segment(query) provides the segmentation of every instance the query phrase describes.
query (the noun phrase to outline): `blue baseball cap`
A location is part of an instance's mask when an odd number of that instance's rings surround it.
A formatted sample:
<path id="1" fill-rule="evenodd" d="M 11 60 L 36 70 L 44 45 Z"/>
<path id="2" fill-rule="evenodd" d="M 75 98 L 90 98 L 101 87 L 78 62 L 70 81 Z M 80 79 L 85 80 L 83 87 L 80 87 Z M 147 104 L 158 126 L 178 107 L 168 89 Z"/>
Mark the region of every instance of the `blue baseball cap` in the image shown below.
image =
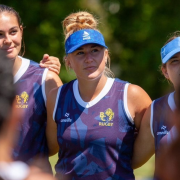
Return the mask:
<path id="1" fill-rule="evenodd" d="M 82 29 L 84 30 L 80 30 L 75 32 L 69 36 L 65 43 L 65 50 L 66 54 L 72 53 L 73 52 L 80 47 L 86 44 L 90 44 L 91 43 L 100 45 L 106 48 L 108 48 L 105 44 L 104 38 L 102 34 L 99 31 L 91 29 Z"/>
<path id="2" fill-rule="evenodd" d="M 173 56 L 177 53 L 180 52 L 180 37 L 178 37 L 174 39 L 161 48 L 161 55 L 162 63 L 164 64 Z"/>

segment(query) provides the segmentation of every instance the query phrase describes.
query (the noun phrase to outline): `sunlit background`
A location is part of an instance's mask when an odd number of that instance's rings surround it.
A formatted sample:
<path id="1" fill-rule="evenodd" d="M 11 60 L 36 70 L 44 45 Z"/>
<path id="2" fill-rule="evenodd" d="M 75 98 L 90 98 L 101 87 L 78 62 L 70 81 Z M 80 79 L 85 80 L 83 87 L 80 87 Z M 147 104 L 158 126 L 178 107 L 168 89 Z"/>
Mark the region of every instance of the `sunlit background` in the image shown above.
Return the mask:
<path id="1" fill-rule="evenodd" d="M 93 13 L 99 20 L 99 29 L 104 35 L 108 47 L 109 47 L 111 59 L 111 68 L 117 77 L 138 85 L 145 89 L 152 99 L 157 98 L 172 90 L 171 84 L 170 86 L 161 74 L 159 68 L 161 64 L 160 53 L 160 49 L 166 41 L 170 33 L 180 29 L 180 13 L 179 9 L 180 1 L 175 2 L 171 0 L 162 1 L 152 0 L 97 0 L 33 0 L 29 1 L 25 0 L 1 0 L 1 3 L 14 7 L 21 15 L 24 26 L 24 40 L 26 45 L 25 50 L 25 57 L 26 57 L 38 62 L 41 60 L 43 54 L 47 53 L 53 56 L 57 56 L 60 60 L 62 64 L 60 76 L 64 83 L 75 78 L 73 72 L 67 73 L 63 63 L 64 49 L 64 39 L 61 22 L 70 13 L 84 10 Z M 154 158 L 152 158 L 145 166 L 135 171 L 137 179 L 142 179 L 152 176 L 154 165 Z M 57 156 L 54 156 L 51 161 L 55 162 Z"/>

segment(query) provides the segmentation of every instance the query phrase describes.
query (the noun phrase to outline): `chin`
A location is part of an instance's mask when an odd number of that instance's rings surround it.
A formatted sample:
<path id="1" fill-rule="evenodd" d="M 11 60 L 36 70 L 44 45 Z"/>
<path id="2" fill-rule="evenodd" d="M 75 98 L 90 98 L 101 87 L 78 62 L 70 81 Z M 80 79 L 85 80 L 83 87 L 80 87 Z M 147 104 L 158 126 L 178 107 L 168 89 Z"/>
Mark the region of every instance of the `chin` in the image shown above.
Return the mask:
<path id="1" fill-rule="evenodd" d="M 17 55 L 10 55 L 10 54 L 6 56 L 7 59 L 12 60 L 16 59 Z"/>
<path id="2" fill-rule="evenodd" d="M 101 78 L 103 74 L 103 73 L 99 74 L 92 74 L 88 76 L 88 80 L 96 80 Z"/>

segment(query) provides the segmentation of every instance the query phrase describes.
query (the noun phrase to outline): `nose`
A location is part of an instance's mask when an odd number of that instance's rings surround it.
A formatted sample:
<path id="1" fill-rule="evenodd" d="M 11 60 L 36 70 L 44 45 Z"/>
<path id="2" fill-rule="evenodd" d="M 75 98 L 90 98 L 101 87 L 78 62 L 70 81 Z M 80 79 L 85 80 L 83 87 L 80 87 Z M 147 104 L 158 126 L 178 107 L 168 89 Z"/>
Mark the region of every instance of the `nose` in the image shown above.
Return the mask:
<path id="1" fill-rule="evenodd" d="M 85 62 L 87 63 L 91 63 L 93 61 L 93 57 L 92 57 L 91 53 L 86 53 L 86 57 Z"/>
<path id="2" fill-rule="evenodd" d="M 10 44 L 12 42 L 10 37 L 8 36 L 10 35 L 6 35 L 3 42 L 5 43 L 3 44 Z"/>

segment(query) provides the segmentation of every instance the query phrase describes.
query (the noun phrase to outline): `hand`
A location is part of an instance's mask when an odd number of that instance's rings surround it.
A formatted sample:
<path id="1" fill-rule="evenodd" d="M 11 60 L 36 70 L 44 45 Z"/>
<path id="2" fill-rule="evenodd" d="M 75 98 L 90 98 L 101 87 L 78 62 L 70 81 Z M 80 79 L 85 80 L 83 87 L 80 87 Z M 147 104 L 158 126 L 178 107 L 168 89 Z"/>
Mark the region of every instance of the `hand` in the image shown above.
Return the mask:
<path id="1" fill-rule="evenodd" d="M 49 70 L 54 72 L 59 75 L 60 71 L 61 64 L 60 63 L 59 59 L 57 57 L 49 56 L 48 54 L 44 54 L 43 57 L 43 58 L 40 62 L 40 66 L 43 67 L 48 68 Z"/>

